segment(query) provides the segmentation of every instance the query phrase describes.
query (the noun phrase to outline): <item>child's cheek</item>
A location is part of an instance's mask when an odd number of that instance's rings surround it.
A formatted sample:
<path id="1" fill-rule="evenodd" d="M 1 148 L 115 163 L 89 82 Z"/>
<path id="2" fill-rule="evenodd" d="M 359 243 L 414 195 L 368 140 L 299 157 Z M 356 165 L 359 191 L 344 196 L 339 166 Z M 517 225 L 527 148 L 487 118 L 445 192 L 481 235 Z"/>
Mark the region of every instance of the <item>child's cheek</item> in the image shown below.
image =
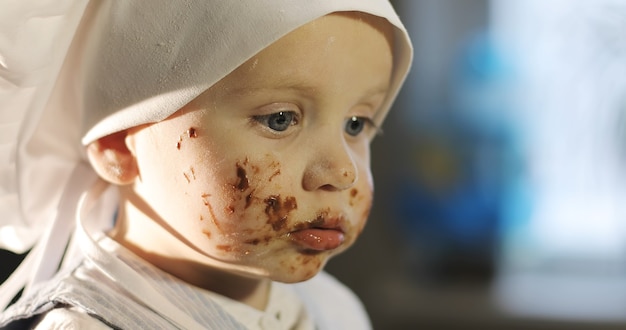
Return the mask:
<path id="1" fill-rule="evenodd" d="M 252 161 L 247 157 L 234 161 L 230 166 L 226 165 L 217 175 L 219 182 L 216 196 L 206 193 L 200 195 L 202 202 L 208 212 L 207 216 L 217 234 L 223 238 L 230 239 L 234 245 L 242 245 L 257 246 L 269 242 L 271 238 L 281 234 L 286 230 L 287 222 L 291 214 L 297 207 L 296 197 L 282 195 L 280 191 L 282 187 L 278 183 L 278 179 L 281 175 L 280 163 L 266 155 L 262 160 Z M 215 235 L 207 235 L 212 239 L 217 239 Z"/>
<path id="2" fill-rule="evenodd" d="M 350 210 L 351 217 L 351 232 L 346 239 L 352 243 L 356 240 L 363 230 L 369 216 L 373 203 L 374 187 L 372 174 L 369 165 L 369 160 L 365 159 L 360 162 L 358 168 L 359 177 L 355 185 L 351 188 L 345 191 L 347 195 L 347 206 Z"/>
<path id="3" fill-rule="evenodd" d="M 363 201 L 361 205 L 363 205 L 358 209 L 357 210 L 357 215 L 360 210 L 360 218 L 362 219 L 360 223 L 359 223 L 355 226 L 355 230 L 357 237 L 360 235 L 363 230 L 365 226 L 371 210 L 373 202 L 373 195 L 374 194 L 370 193 L 367 197 L 363 197 Z"/>
<path id="4" fill-rule="evenodd" d="M 349 202 L 350 207 L 353 211 L 355 216 L 356 221 L 354 224 L 354 231 L 356 236 L 360 235 L 366 223 L 370 213 L 373 202 L 373 188 L 371 184 L 367 184 L 363 185 L 350 189 L 349 194 L 350 195 Z"/>

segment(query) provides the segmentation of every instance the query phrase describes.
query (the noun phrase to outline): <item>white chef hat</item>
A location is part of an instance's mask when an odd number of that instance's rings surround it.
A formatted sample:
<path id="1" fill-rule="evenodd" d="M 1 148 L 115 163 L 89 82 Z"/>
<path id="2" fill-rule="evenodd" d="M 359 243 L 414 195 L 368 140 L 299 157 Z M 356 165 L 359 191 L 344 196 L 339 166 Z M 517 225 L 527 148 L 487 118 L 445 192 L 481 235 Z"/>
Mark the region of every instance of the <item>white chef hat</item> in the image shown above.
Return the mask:
<path id="1" fill-rule="evenodd" d="M 402 24 L 387 0 L 273 0 L 269 1 L 249 0 L 226 1 L 208 0 L 171 1 L 167 0 L 24 0 L 4 4 L 0 14 L 0 248 L 22 253 L 33 246 L 57 216 L 59 201 L 70 181 L 75 165 L 86 162 L 83 146 L 101 137 L 135 126 L 165 119 L 261 50 L 291 31 L 308 22 L 330 13 L 340 11 L 360 11 L 385 18 L 395 27 L 394 68 L 390 92 L 378 119 L 382 120 L 396 95 L 409 69 L 412 53 L 410 42 Z"/>

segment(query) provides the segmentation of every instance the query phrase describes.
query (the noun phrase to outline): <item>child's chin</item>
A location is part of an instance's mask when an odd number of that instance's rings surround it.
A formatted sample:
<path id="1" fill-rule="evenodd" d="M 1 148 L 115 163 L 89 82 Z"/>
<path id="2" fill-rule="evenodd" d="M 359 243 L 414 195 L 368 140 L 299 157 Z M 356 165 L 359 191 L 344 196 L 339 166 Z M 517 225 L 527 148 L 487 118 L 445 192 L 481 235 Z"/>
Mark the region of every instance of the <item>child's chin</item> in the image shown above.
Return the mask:
<path id="1" fill-rule="evenodd" d="M 308 272 L 304 275 L 299 275 L 287 276 L 283 275 L 272 279 L 273 280 L 279 282 L 290 284 L 304 282 L 316 276 L 321 270 L 320 268 L 320 270 L 312 272 Z"/>
<path id="2" fill-rule="evenodd" d="M 301 282 L 306 281 L 314 277 L 320 272 L 322 271 L 328 259 L 328 256 L 318 256 L 318 258 L 312 259 L 308 262 L 305 260 L 301 265 L 295 264 L 298 266 L 289 266 L 289 269 L 285 270 L 276 271 L 270 276 L 272 280 L 285 283 L 297 283 Z"/>

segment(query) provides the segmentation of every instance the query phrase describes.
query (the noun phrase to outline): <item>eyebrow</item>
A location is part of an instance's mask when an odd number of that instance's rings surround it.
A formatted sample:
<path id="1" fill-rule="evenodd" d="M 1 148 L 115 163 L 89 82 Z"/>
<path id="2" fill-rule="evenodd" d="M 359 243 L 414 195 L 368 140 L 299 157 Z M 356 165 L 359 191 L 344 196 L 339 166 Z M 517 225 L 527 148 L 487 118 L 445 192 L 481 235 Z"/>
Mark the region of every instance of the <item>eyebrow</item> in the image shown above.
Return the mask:
<path id="1" fill-rule="evenodd" d="M 268 91 L 279 90 L 295 91 L 307 95 L 313 95 L 319 88 L 300 81 L 294 81 L 290 79 L 283 79 L 271 87 L 261 86 L 246 86 L 230 90 L 229 94 L 232 96 L 244 96 L 261 94 Z M 374 96 L 381 94 L 386 95 L 390 89 L 390 85 L 383 85 L 379 86 L 376 86 L 366 91 L 363 95 Z"/>
<path id="2" fill-rule="evenodd" d="M 300 82 L 293 81 L 289 79 L 284 79 L 276 83 L 273 86 L 269 87 L 263 85 L 259 86 L 245 86 L 237 88 L 231 90 L 229 94 L 233 96 L 244 96 L 264 93 L 265 92 L 275 90 L 287 90 L 299 92 L 309 94 L 313 94 L 317 88 L 313 86 Z"/>

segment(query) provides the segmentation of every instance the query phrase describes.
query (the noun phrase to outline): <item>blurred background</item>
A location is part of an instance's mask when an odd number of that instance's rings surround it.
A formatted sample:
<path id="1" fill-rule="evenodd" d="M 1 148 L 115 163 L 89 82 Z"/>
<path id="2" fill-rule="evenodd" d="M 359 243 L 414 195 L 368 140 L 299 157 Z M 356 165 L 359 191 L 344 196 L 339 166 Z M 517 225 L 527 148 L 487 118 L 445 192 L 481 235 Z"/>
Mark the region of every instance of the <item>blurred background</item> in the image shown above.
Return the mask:
<path id="1" fill-rule="evenodd" d="M 362 298 L 377 329 L 626 329 L 626 71 L 626 0 L 400 0 L 392 1 L 409 30 L 415 49 L 415 59 L 409 80 L 383 127 L 384 133 L 373 142 L 373 169 L 376 180 L 375 206 L 361 240 L 345 254 L 332 260 L 327 269 L 347 284 Z"/>

